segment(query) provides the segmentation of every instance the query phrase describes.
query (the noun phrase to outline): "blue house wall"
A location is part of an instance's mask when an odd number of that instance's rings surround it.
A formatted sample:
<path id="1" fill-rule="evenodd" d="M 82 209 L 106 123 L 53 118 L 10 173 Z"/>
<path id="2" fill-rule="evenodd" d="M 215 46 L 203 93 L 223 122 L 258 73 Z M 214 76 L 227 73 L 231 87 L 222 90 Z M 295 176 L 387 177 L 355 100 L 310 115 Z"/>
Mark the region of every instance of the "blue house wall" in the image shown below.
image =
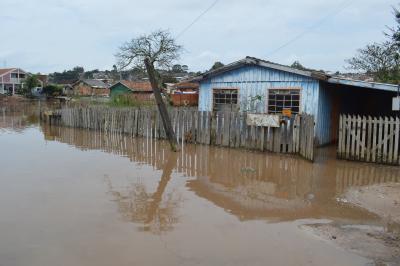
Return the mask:
<path id="1" fill-rule="evenodd" d="M 329 122 L 327 118 L 329 114 L 329 106 L 325 110 L 325 104 L 321 103 L 320 98 L 321 89 L 319 80 L 297 74 L 255 65 L 247 65 L 235 69 L 208 77 L 200 82 L 199 93 L 199 111 L 212 111 L 213 107 L 213 89 L 224 88 L 238 88 L 239 104 L 240 111 L 246 111 L 262 113 L 267 112 L 268 94 L 268 89 L 277 88 L 289 88 L 294 87 L 301 88 L 301 95 L 300 112 L 314 115 L 316 123 L 316 135 L 319 145 L 331 142 L 329 131 Z M 258 96 L 262 96 L 264 100 L 255 102 L 250 101 L 251 97 Z M 329 102 L 329 97 L 324 90 L 323 95 L 324 102 Z M 324 114 L 320 118 L 319 114 Z"/>

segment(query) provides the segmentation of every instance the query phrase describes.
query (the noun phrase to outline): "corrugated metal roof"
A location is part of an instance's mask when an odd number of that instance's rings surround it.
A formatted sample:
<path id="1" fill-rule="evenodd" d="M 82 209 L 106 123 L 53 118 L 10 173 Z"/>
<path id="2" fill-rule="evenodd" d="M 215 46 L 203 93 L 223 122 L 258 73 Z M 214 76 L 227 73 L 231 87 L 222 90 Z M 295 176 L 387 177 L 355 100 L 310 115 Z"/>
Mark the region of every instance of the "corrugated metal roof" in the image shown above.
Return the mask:
<path id="1" fill-rule="evenodd" d="M 244 66 L 249 65 L 254 65 L 282 71 L 290 73 L 308 77 L 313 78 L 317 80 L 327 81 L 329 83 L 337 84 L 373 89 L 389 91 L 397 92 L 397 85 L 392 84 L 364 81 L 351 79 L 347 79 L 342 77 L 329 75 L 324 72 L 320 71 L 310 70 L 300 70 L 287 66 L 248 56 L 243 59 L 224 66 L 215 70 L 209 71 L 199 76 L 186 80 L 186 82 L 199 82 L 209 78 Z"/>
<path id="2" fill-rule="evenodd" d="M 200 81 L 219 74 L 248 65 L 254 65 L 269 68 L 286 72 L 300 75 L 302 76 L 311 77 L 318 80 L 326 80 L 330 77 L 323 72 L 316 71 L 300 70 L 287 66 L 271 62 L 253 57 L 246 56 L 246 58 L 224 66 L 220 68 L 206 72 L 200 76 L 195 77 L 186 81 L 188 82 L 193 81 Z"/>
<path id="3" fill-rule="evenodd" d="M 81 81 L 88 85 L 94 88 L 108 88 L 108 85 L 102 81 L 101 80 L 89 79 L 85 79 Z"/>
<path id="4" fill-rule="evenodd" d="M 397 92 L 398 88 L 398 86 L 394 84 L 381 83 L 364 81 L 358 80 L 349 79 L 338 77 L 332 77 L 327 80 L 328 83 L 345 85 L 363 88 L 366 88 L 380 90 L 388 91 Z"/>

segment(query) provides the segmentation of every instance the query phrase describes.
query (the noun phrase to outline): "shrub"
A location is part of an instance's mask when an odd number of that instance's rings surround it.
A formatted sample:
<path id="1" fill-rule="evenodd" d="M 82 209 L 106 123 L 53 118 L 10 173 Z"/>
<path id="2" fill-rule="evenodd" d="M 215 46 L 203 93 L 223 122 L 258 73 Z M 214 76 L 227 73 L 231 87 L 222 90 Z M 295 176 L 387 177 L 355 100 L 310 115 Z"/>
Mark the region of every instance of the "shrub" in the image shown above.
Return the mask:
<path id="1" fill-rule="evenodd" d="M 48 85 L 43 88 L 43 93 L 44 93 L 48 96 L 58 96 L 62 94 L 62 87 L 55 85 L 51 84 L 53 85 Z"/>
<path id="2" fill-rule="evenodd" d="M 154 105 L 154 101 L 141 101 L 135 98 L 130 95 L 122 94 L 115 96 L 112 97 L 110 103 L 109 101 L 109 105 L 116 107 L 132 107 L 149 106 Z"/>

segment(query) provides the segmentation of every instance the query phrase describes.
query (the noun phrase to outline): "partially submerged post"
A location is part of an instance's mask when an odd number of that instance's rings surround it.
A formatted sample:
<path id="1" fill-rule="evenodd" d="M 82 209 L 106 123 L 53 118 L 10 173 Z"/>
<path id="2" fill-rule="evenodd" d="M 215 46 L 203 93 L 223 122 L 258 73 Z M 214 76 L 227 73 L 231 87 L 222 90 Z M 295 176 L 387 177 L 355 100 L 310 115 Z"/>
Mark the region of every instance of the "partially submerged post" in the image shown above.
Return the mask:
<path id="1" fill-rule="evenodd" d="M 178 145 L 169 115 L 168 111 L 162 98 L 161 91 L 159 87 L 159 82 L 157 81 L 156 74 L 154 67 L 151 62 L 149 58 L 145 58 L 145 60 L 144 61 L 149 78 L 155 97 L 157 105 L 163 124 L 165 132 L 171 146 L 172 151 L 177 151 L 178 149 Z"/>

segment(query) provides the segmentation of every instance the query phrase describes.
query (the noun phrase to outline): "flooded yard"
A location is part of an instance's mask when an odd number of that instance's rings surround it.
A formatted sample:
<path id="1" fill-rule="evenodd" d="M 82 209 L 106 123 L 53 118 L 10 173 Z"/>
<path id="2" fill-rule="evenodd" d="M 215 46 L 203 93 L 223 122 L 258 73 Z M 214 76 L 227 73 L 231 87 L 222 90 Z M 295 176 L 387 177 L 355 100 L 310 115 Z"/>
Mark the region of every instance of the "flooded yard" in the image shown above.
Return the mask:
<path id="1" fill-rule="evenodd" d="M 0 170 L 0 266 L 107 265 L 372 265 L 386 262 L 395 265 L 399 262 L 398 224 L 365 209 L 350 204 L 342 197 L 348 189 L 380 184 L 400 183 L 400 171 L 398 167 L 340 161 L 335 159 L 335 149 L 331 147 L 319 149 L 315 164 L 297 157 L 200 145 L 184 145 L 179 153 L 171 153 L 167 142 L 116 134 L 106 134 L 87 130 L 50 126 L 39 122 L 35 114 L 39 106 L 0 109 L 0 147 L 1 151 Z M 367 246 L 355 246 L 365 237 L 378 240 Z M 386 238 L 389 231 L 393 241 L 389 244 Z M 358 234 L 353 241 L 345 236 Z"/>

